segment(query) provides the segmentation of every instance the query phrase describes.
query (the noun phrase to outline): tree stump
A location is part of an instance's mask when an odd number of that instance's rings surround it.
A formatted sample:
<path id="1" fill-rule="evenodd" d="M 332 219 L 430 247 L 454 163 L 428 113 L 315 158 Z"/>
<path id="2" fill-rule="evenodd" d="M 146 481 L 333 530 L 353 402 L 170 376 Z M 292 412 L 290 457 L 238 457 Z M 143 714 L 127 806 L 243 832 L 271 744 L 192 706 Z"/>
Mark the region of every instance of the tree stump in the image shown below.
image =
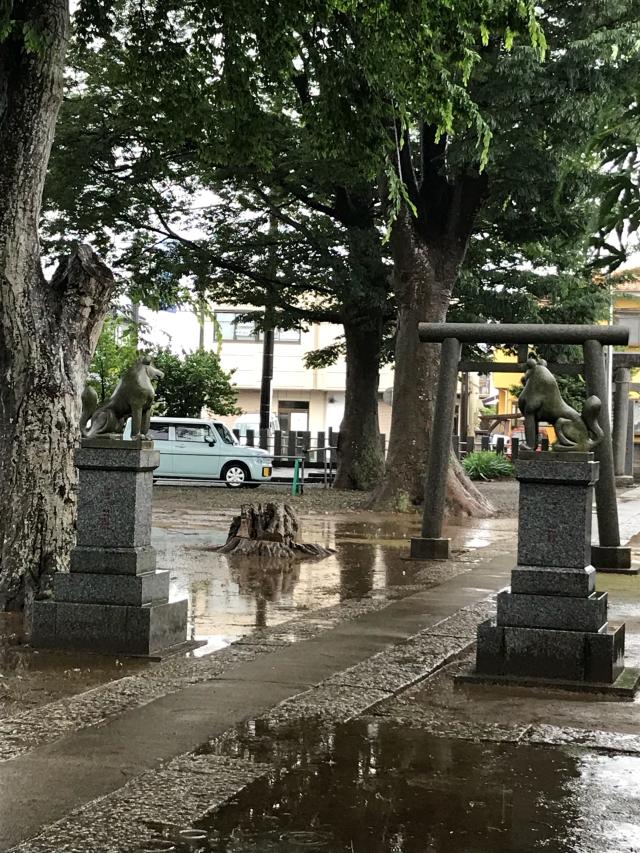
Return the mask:
<path id="1" fill-rule="evenodd" d="M 307 557 L 323 558 L 332 554 L 334 550 L 318 545 L 299 542 L 300 526 L 297 518 L 291 506 L 271 503 L 257 505 L 245 504 L 241 506 L 241 514 L 233 518 L 226 543 L 218 549 L 220 553 L 247 556 L 254 556 L 269 558 L 301 559 Z"/>

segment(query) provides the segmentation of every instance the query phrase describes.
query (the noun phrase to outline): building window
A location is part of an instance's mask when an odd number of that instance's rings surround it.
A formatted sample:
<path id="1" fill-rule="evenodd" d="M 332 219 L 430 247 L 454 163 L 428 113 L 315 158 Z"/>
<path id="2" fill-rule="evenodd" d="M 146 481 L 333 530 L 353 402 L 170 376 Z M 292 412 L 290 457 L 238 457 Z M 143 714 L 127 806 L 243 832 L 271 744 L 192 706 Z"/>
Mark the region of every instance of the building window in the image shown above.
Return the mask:
<path id="1" fill-rule="evenodd" d="M 283 342 L 300 343 L 301 339 L 301 333 L 300 329 L 288 329 L 286 330 L 277 328 L 275 331 L 275 340 L 279 342 Z"/>
<path id="2" fill-rule="evenodd" d="M 258 335 L 254 322 L 236 322 L 237 318 L 242 315 L 238 313 L 223 312 L 215 314 L 221 330 L 223 341 L 245 340 L 258 341 Z"/>
<path id="3" fill-rule="evenodd" d="M 222 332 L 222 339 L 226 341 L 234 341 L 242 340 L 257 341 L 263 339 L 263 334 L 256 329 L 255 323 L 251 322 L 236 322 L 238 317 L 242 316 L 246 316 L 246 312 L 241 313 L 227 312 L 216 313 L 216 317 Z M 298 329 L 281 329 L 277 328 L 275 331 L 275 342 L 281 342 L 300 343 L 301 339 L 301 331 Z"/>
<path id="4" fill-rule="evenodd" d="M 278 419 L 282 430 L 287 432 L 292 431 L 307 431 L 309 422 L 309 401 L 278 401 Z"/>

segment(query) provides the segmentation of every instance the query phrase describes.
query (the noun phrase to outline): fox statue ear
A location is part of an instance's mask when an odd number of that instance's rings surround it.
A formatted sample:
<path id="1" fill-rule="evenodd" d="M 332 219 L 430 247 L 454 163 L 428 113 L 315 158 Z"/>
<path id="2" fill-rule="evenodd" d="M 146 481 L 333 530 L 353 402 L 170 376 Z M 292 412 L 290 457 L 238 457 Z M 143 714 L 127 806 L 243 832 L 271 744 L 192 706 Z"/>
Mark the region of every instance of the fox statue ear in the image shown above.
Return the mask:
<path id="1" fill-rule="evenodd" d="M 538 362 L 538 364 L 542 366 L 546 366 L 547 365 L 547 361 L 543 359 L 539 359 Z"/>
<path id="2" fill-rule="evenodd" d="M 538 362 L 533 356 L 530 356 L 527 360 L 526 364 L 529 369 L 533 369 L 537 366 Z"/>

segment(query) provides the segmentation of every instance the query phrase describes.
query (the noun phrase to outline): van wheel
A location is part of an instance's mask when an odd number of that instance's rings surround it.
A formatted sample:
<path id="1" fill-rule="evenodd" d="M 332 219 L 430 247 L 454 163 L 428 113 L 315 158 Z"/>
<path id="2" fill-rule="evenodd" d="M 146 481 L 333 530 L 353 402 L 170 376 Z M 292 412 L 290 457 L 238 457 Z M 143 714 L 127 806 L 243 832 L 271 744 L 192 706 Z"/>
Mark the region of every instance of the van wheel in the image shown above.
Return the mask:
<path id="1" fill-rule="evenodd" d="M 250 473 L 248 469 L 243 463 L 237 462 L 231 462 L 224 467 L 220 476 L 228 488 L 239 488 L 245 485 L 250 479 Z"/>

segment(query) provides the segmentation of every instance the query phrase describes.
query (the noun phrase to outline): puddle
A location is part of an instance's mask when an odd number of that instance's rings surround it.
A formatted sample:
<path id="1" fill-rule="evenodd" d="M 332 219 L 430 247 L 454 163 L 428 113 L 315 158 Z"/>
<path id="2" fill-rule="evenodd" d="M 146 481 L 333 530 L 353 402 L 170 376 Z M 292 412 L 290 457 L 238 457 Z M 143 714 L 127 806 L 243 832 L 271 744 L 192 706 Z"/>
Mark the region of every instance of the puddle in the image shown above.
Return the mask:
<path id="1" fill-rule="evenodd" d="M 386 596 L 386 589 L 416 585 L 421 564 L 408 562 L 404 550 L 374 541 L 365 542 L 339 541 L 334 530 L 324 536 L 305 534 L 305 538 L 337 549 L 336 553 L 324 559 L 285 563 L 277 562 L 265 568 L 249 561 L 219 554 L 211 549 L 214 533 L 201 533 L 185 538 L 167 531 L 154 529 L 153 543 L 158 552 L 158 565 L 171 571 L 171 599 L 188 598 L 191 627 L 196 638 L 207 640 L 206 651 L 237 640 L 257 629 L 282 624 L 308 611 L 329 607 L 351 599 Z"/>
<path id="2" fill-rule="evenodd" d="M 629 853 L 640 850 L 640 758 L 510 744 L 480 743 L 437 737 L 389 723 L 358 721 L 333 728 L 308 726 L 277 735 L 257 723 L 247 727 L 234 744 L 227 744 L 222 751 L 275 762 L 276 768 L 243 790 L 235 799 L 196 827 L 190 845 L 174 837 L 176 851 L 200 850 L 215 853 L 283 853 L 313 849 L 327 853 L 527 853 L 546 849 L 555 853 Z"/>
<path id="3" fill-rule="evenodd" d="M 282 624 L 303 612 L 329 607 L 350 599 L 387 596 L 390 587 L 394 587 L 394 598 L 403 587 L 430 586 L 424 575 L 424 564 L 408 562 L 408 539 L 419 531 L 419 517 L 356 513 L 348 516 L 302 515 L 301 522 L 303 539 L 335 549 L 336 553 L 326 559 L 287 564 L 276 563 L 267 570 L 218 553 L 212 548 L 224 542 L 234 510 L 181 507 L 178 514 L 164 506 L 154 514 L 153 544 L 158 553 L 158 567 L 171 570 L 171 599 L 188 598 L 192 634 L 207 643 L 199 653 L 206 653 L 243 637 L 257 629 Z M 483 548 L 499 541 L 513 540 L 513 519 L 459 519 L 445 532 L 451 536 L 453 551 Z"/>

